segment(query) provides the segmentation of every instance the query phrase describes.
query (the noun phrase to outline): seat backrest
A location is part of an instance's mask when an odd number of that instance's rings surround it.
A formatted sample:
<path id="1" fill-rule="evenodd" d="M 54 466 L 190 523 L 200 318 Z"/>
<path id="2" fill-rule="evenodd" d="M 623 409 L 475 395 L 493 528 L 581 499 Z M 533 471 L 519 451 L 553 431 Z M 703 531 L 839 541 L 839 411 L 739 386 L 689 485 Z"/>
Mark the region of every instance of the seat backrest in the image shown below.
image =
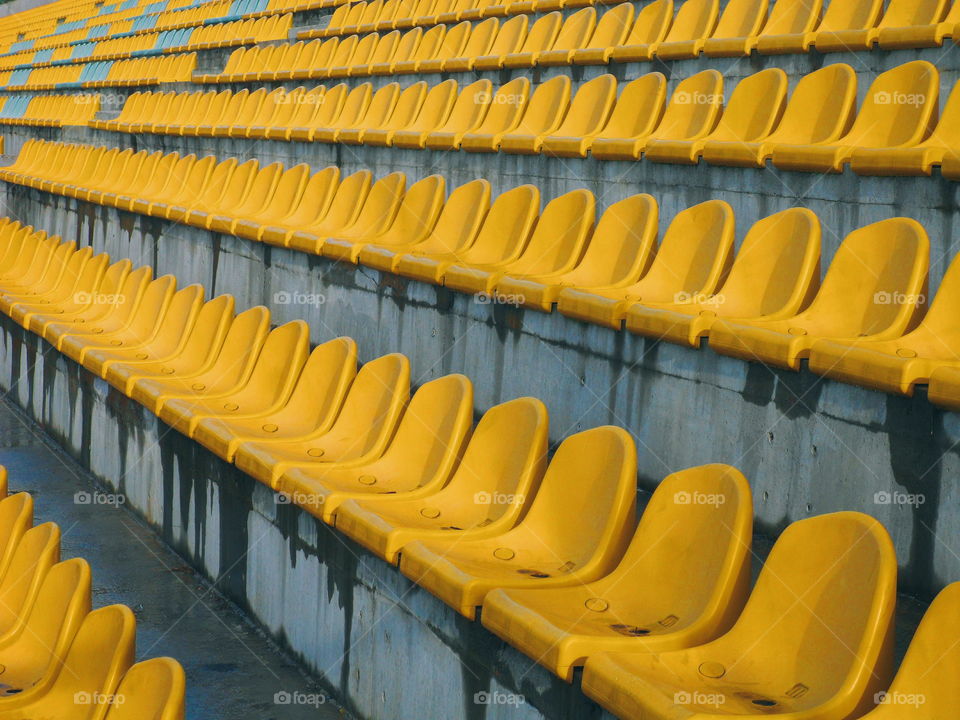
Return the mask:
<path id="1" fill-rule="evenodd" d="M 554 45 L 563 23 L 562 14 L 558 11 L 553 11 L 542 16 L 533 23 L 528 32 L 519 51 L 521 53 L 532 53 L 551 49 Z"/>
<path id="2" fill-rule="evenodd" d="M 673 21 L 674 9 L 673 0 L 653 0 L 655 1 L 645 5 L 637 12 L 635 21 L 624 44 L 629 45 L 646 45 L 664 40 Z"/>
<path id="3" fill-rule="evenodd" d="M 519 259 L 508 267 L 508 271 L 536 275 L 550 274 L 565 269 L 578 261 L 594 224 L 596 202 L 593 193 L 584 189 L 578 189 L 564 194 L 550 201 L 541 214 L 531 239 Z"/>
<path id="4" fill-rule="evenodd" d="M 596 10 L 592 7 L 585 7 L 572 14 L 565 19 L 559 31 L 551 49 L 564 50 L 578 49 L 585 46 L 592 35 L 597 25 L 596 16 Z"/>
<path id="5" fill-rule="evenodd" d="M 582 84 L 572 99 L 567 113 L 562 124 L 553 134 L 560 136 L 581 136 L 596 133 L 602 128 L 608 119 L 617 97 L 617 83 L 613 74 L 603 74 Z"/>
<path id="6" fill-rule="evenodd" d="M 604 48 L 616 46 L 622 44 L 630 31 L 634 18 L 634 9 L 632 3 L 622 2 L 604 13 L 597 23 L 589 41 L 583 46 L 589 48 Z"/>
<path id="7" fill-rule="evenodd" d="M 821 15 L 823 0 L 776 0 L 771 8 L 768 19 L 762 30 L 761 35 L 772 35 L 797 34 L 811 32 L 819 20 Z"/>
<path id="8" fill-rule="evenodd" d="M 926 137 L 936 122 L 939 91 L 939 74 L 935 66 L 926 61 L 912 61 L 896 67 L 877 76 L 867 92 L 859 113 L 848 134 L 844 136 L 842 142 L 854 145 L 884 147 L 917 143 Z"/>
<path id="9" fill-rule="evenodd" d="M 724 9 L 718 21 L 712 36 L 714 38 L 732 38 L 747 37 L 755 35 L 766 20 L 768 7 L 768 0 L 729 0 Z"/>
<path id="10" fill-rule="evenodd" d="M 651 137 L 659 139 L 684 139 L 697 137 L 713 129 L 720 115 L 723 102 L 723 77 L 717 70 L 708 69 L 682 80 L 676 87 L 659 124 Z"/>
<path id="11" fill-rule="evenodd" d="M 476 237 L 490 207 L 491 189 L 489 181 L 485 179 L 475 179 L 452 190 L 429 236 L 421 243 L 417 245 L 417 251 L 427 253 L 443 253 L 456 251 L 470 245 Z"/>
<path id="12" fill-rule="evenodd" d="M 450 113 L 457 98 L 457 80 L 449 79 L 429 88 L 422 105 L 413 122 L 406 126 L 400 126 L 399 129 L 403 129 L 422 132 L 427 132 L 437 129 L 447 118 Z"/>
<path id="13" fill-rule="evenodd" d="M 495 56 L 501 56 L 520 51 L 526 39 L 529 25 L 529 19 L 527 15 L 517 15 L 503 22 L 499 28 L 493 42 L 488 51 L 488 55 Z"/>
<path id="14" fill-rule="evenodd" d="M 883 0 L 843 0 L 839 2 L 830 2 L 817 29 L 819 31 L 830 31 L 859 30 L 869 28 L 876 25 L 883 8 Z"/>
<path id="15" fill-rule="evenodd" d="M 527 107 L 530 97 L 530 80 L 525 77 L 518 77 L 502 85 L 493 96 L 490 101 L 488 110 L 481 124 L 474 132 L 478 134 L 494 134 L 509 131 L 518 124 Z"/>
<path id="16" fill-rule="evenodd" d="M 677 42 L 694 40 L 710 36 L 716 25 L 719 12 L 719 0 L 685 0 L 677 12 L 669 31 L 663 42 Z"/>
<path id="17" fill-rule="evenodd" d="M 460 263 L 465 265 L 495 263 L 502 260 L 524 246 L 538 217 L 540 198 L 539 188 L 532 185 L 523 185 L 500 194 L 494 201 L 481 228 L 475 243 L 458 254 Z"/>
<path id="18" fill-rule="evenodd" d="M 444 131 L 461 132 L 474 128 L 484 117 L 493 98 L 492 91 L 492 83 L 486 79 L 480 79 L 464 87 L 460 91 L 445 123 L 437 130 Z"/>
<path id="19" fill-rule="evenodd" d="M 184 701 L 186 680 L 182 666 L 172 658 L 163 657 L 150 659 L 135 664 L 125 673 L 116 693 L 116 698 L 123 698 L 123 702 L 112 702 L 105 720 L 183 720 L 185 710 Z"/>
<path id="20" fill-rule="evenodd" d="M 515 131 L 518 134 L 539 135 L 553 127 L 568 109 L 571 92 L 571 82 L 568 75 L 558 75 L 538 85 L 531 96 L 521 120 Z"/>
<path id="21" fill-rule="evenodd" d="M 743 78 L 733 90 L 729 100 L 716 128 L 709 138 L 716 140 L 749 142 L 766 138 L 779 122 L 783 113 L 786 101 L 788 82 L 786 73 L 780 68 L 769 68 Z"/>
<path id="22" fill-rule="evenodd" d="M 797 324 L 802 328 L 802 321 L 813 319 L 830 328 L 832 333 L 842 337 L 854 337 L 897 328 L 905 329 L 916 312 L 925 306 L 927 275 L 929 264 L 929 240 L 923 227 L 914 220 L 907 218 L 891 218 L 854 230 L 841 243 L 827 271 L 819 292 L 806 312 L 797 317 Z"/>
<path id="23" fill-rule="evenodd" d="M 773 214 L 758 221 L 750 228 L 735 259 L 723 287 L 707 303 L 716 302 L 726 316 L 758 318 L 775 313 L 796 313 L 804 307 L 819 287 L 821 232 L 820 222 L 816 214 L 808 209 L 795 207 Z"/>
<path id="24" fill-rule="evenodd" d="M 500 28 L 500 21 L 496 18 L 489 18 L 473 25 L 466 43 L 458 54 L 462 57 L 473 58 L 483 56 L 489 51 Z"/>
<path id="25" fill-rule="evenodd" d="M 340 337 L 318 345 L 309 356 L 288 402 L 278 415 L 293 419 L 307 427 L 314 428 L 326 420 L 332 422 L 357 373 L 357 345 L 352 338 Z"/>
<path id="26" fill-rule="evenodd" d="M 857 75 L 849 65 L 837 62 L 800 78 L 785 108 L 780 123 L 768 138 L 769 143 L 781 142 L 795 144 L 802 144 L 833 141 L 845 134 L 852 124 L 856 107 Z"/>
<path id="27" fill-rule="evenodd" d="M 428 87 L 425 81 L 419 81 L 403 89 L 392 112 L 383 127 L 395 130 L 407 128 L 418 115 L 425 102 L 428 95 Z"/>
<path id="28" fill-rule="evenodd" d="M 7 635 L 24 621 L 46 575 L 52 566 L 59 561 L 60 551 L 60 529 L 55 523 L 48 522 L 29 529 L 22 536 L 16 545 L 9 565 L 0 582 L 0 633 Z"/>
<path id="29" fill-rule="evenodd" d="M 732 208 L 725 201 L 711 200 L 688 208 L 678 213 L 671 222 L 648 272 L 636 286 L 636 300 L 671 303 L 687 297 L 713 293 L 729 268 L 734 240 L 734 216 Z"/>

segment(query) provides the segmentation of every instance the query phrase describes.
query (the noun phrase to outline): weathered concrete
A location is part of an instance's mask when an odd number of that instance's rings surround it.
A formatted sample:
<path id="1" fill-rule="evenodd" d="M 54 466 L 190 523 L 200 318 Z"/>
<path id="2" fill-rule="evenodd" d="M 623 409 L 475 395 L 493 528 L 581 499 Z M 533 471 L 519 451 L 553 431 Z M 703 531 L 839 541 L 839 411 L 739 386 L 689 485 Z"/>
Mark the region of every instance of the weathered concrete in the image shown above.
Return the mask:
<path id="1" fill-rule="evenodd" d="M 551 410 L 552 441 L 589 426 L 612 423 L 627 427 L 639 443 L 642 488 L 652 488 L 666 473 L 703 462 L 729 462 L 743 469 L 753 484 L 758 527 L 773 536 L 789 522 L 818 513 L 848 509 L 865 511 L 881 519 L 892 532 L 900 558 L 903 586 L 927 595 L 960 576 L 960 491 L 954 479 L 960 467 L 960 416 L 935 409 L 922 395 L 906 399 L 827 380 L 806 372 L 781 371 L 711 353 L 662 343 L 549 314 L 478 303 L 472 297 L 363 268 L 333 264 L 327 260 L 16 187 L 7 188 L 7 213 L 72 239 L 175 275 L 181 283 L 200 282 L 212 293 L 232 292 L 241 306 L 268 304 L 277 323 L 300 317 L 310 322 L 315 342 L 343 334 L 357 338 L 363 360 L 392 351 L 409 355 L 417 384 L 447 372 L 463 372 L 475 381 L 478 412 L 513 396 L 532 395 L 542 398 Z M 923 494 L 922 505 L 884 504 L 878 493 Z M 321 294 L 326 302 L 312 305 L 283 304 L 286 294 Z"/>

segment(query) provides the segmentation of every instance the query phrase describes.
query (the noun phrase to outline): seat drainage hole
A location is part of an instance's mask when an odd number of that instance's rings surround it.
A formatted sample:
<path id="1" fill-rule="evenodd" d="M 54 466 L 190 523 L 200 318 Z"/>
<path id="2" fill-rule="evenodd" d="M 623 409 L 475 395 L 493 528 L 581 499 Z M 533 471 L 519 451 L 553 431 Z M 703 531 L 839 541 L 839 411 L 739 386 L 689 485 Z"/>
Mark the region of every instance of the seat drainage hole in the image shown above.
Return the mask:
<path id="1" fill-rule="evenodd" d="M 531 569 L 518 569 L 517 572 L 537 579 L 549 578 L 551 576 L 547 573 L 545 573 Z"/>
<path id="2" fill-rule="evenodd" d="M 650 634 L 650 630 L 646 628 L 642 628 L 637 626 L 632 626 L 624 624 L 613 624 L 609 626 L 617 632 L 629 636 L 644 636 Z"/>
<path id="3" fill-rule="evenodd" d="M 769 699 L 755 699 L 751 701 L 754 705 L 762 707 L 773 707 L 777 705 L 776 701 Z"/>

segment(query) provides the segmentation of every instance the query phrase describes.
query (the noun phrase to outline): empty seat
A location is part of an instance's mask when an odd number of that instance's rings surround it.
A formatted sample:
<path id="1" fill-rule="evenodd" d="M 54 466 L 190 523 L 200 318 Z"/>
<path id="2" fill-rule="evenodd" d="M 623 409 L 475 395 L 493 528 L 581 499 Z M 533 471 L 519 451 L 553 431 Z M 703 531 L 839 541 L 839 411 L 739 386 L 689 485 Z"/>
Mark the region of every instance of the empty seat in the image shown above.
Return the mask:
<path id="1" fill-rule="evenodd" d="M 657 48 L 656 53 L 657 57 L 665 59 L 696 58 L 709 44 L 715 50 L 721 49 L 725 50 L 731 46 L 738 50 L 743 38 L 752 36 L 758 30 L 765 20 L 768 7 L 768 0 L 728 0 L 714 28 L 710 28 L 702 37 L 694 37 L 679 41 L 666 41 Z M 745 51 L 733 54 L 746 55 Z"/>
<path id="2" fill-rule="evenodd" d="M 856 111 L 856 75 L 849 65 L 837 63 L 803 76 L 796 85 L 777 126 L 769 135 L 751 142 L 740 140 L 725 140 L 709 137 L 703 142 L 702 157 L 711 164 L 751 167 L 763 167 L 778 145 L 806 145 L 835 142 L 849 131 Z"/>
<path id="3" fill-rule="evenodd" d="M 840 172 L 858 149 L 869 148 L 909 147 L 918 144 L 929 135 L 935 123 L 938 105 L 939 75 L 935 67 L 926 61 L 913 61 L 880 74 L 871 85 L 855 121 L 846 135 L 834 142 L 800 145 L 779 144 L 774 147 L 772 157 L 774 165 L 781 169 L 826 172 Z"/>
<path id="4" fill-rule="evenodd" d="M 917 4 L 918 7 L 934 8 L 927 17 L 926 22 L 920 21 L 919 17 L 914 17 L 911 25 L 896 27 L 882 27 L 878 35 L 878 43 L 880 47 L 886 49 L 932 47 L 940 46 L 947 37 L 957 37 L 956 28 L 960 20 L 960 3 L 940 3 L 925 5 Z M 944 13 L 944 4 L 949 4 L 949 9 Z M 941 7 L 941 11 L 938 16 L 935 7 Z"/>
<path id="5" fill-rule="evenodd" d="M 816 30 L 804 31 L 794 27 L 792 32 L 778 34 L 764 32 L 757 43 L 758 51 L 763 54 L 806 53 L 815 42 L 821 32 L 828 33 L 839 31 L 866 29 L 875 26 L 880 16 L 883 5 L 882 0 L 840 0 L 840 2 L 830 2 Z"/>
<path id="6" fill-rule="evenodd" d="M 645 5 L 637 12 L 633 25 L 622 44 L 612 47 L 609 53 L 604 51 L 602 55 L 604 61 L 611 60 L 622 62 L 649 60 L 655 47 L 666 37 L 672 22 L 674 6 L 672 0 L 655 0 Z M 599 53 L 585 55 L 583 59 L 596 58 Z"/>
<path id="7" fill-rule="evenodd" d="M 657 202 L 648 194 L 632 196 L 613 204 L 604 212 L 592 234 L 582 258 L 575 268 L 566 272 L 532 276 L 516 277 L 507 272 L 497 283 L 497 293 L 515 298 L 523 306 L 549 312 L 563 289 L 607 287 L 629 284 L 636 281 L 649 266 L 656 245 L 658 214 Z"/>
<path id="8" fill-rule="evenodd" d="M 453 91 L 435 111 L 430 108 L 430 94 L 416 120 L 408 126 L 393 133 L 391 144 L 395 147 L 424 148 L 430 134 L 437 131 L 442 131 L 450 126 L 466 131 L 472 129 L 483 117 L 486 106 L 483 100 L 490 97 L 492 86 L 488 80 L 478 80 L 462 88 L 458 95 L 454 84 Z"/>
<path id="9" fill-rule="evenodd" d="M 166 657 L 148 659 L 134 664 L 124 675 L 115 695 L 124 701 L 112 703 L 106 715 L 106 720 L 180 720 L 184 717 L 185 675 L 183 668 L 176 660 Z"/>
<path id="10" fill-rule="evenodd" d="M 775 0 L 765 23 L 748 34 L 733 35 L 723 38 L 715 36 L 704 42 L 704 53 L 711 57 L 732 57 L 749 55 L 752 50 L 763 44 L 766 36 L 796 35 L 811 32 L 819 21 L 823 0 Z"/>
<path id="11" fill-rule="evenodd" d="M 722 111 L 723 95 L 723 79 L 719 72 L 711 69 L 703 71 L 681 81 L 676 87 L 666 108 L 658 122 L 650 122 L 658 113 L 647 119 L 630 121 L 628 106 L 624 108 L 623 115 L 615 112 L 608 126 L 592 142 L 590 152 L 595 158 L 631 160 L 638 160 L 651 141 L 659 140 L 690 140 L 703 137 L 713 130 Z M 659 93 L 659 81 L 651 77 L 651 85 L 657 81 L 655 88 L 648 85 L 646 89 Z M 656 94 L 650 101 L 655 111 L 658 98 Z"/>
<path id="12" fill-rule="evenodd" d="M 767 137 L 780 120 L 786 99 L 787 77 L 785 72 L 777 68 L 770 68 L 748 76 L 740 81 L 731 93 L 730 99 L 716 127 L 706 135 L 679 139 L 653 138 L 647 144 L 645 152 L 647 159 L 657 162 L 668 162 L 690 164 L 697 163 L 705 143 L 712 141 L 738 143 L 754 142 Z"/>
<path id="13" fill-rule="evenodd" d="M 486 86 L 474 95 L 472 109 L 459 111 L 454 110 L 445 125 L 429 133 L 426 138 L 425 148 L 439 150 L 458 150 L 466 137 L 497 138 L 515 127 L 519 122 L 529 98 L 530 80 L 521 76 L 506 83 L 493 94 L 491 86 Z"/>
<path id="14" fill-rule="evenodd" d="M 872 707 L 875 693 L 885 688 L 891 671 L 893 618 L 896 595 L 896 557 L 890 537 L 878 521 L 859 513 L 843 512 L 797 521 L 785 529 L 769 554 L 744 609 L 730 631 L 713 641 L 694 648 L 650 653 L 643 650 L 592 655 L 585 664 L 582 686 L 585 693 L 610 711 L 622 717 L 667 718 L 685 716 L 707 718 L 791 715 L 829 720 L 856 717 Z"/>
<path id="15" fill-rule="evenodd" d="M 891 340 L 898 337 L 915 324 L 915 318 L 924 306 L 929 258 L 929 241 L 923 228 L 914 219 L 894 218 L 866 226 L 850 233 L 840 245 L 817 294 L 808 308 L 792 318 L 773 321 L 736 321 L 717 318 L 710 332 L 710 346 L 717 352 L 797 370 L 816 341 L 821 339 L 852 340 Z"/>
<path id="16" fill-rule="evenodd" d="M 404 546 L 400 556 L 400 572 L 472 620 L 488 592 L 497 588 L 548 588 L 577 586 L 599 579 L 611 571 L 623 555 L 635 526 L 636 452 L 632 438 L 622 429 L 610 426 L 591 429 L 568 437 L 559 445 L 522 520 L 515 527 L 480 538 L 416 538 Z"/>
<path id="17" fill-rule="evenodd" d="M 564 62 L 582 65 L 607 63 L 615 47 L 624 43 L 634 26 L 635 11 L 632 3 L 624 2 L 605 12 L 598 22 L 594 31 L 589 40 L 582 47 L 572 50 L 552 50 L 539 60 L 541 65 L 547 64 L 547 56 L 555 52 L 562 53 Z M 555 59 L 560 60 L 559 54 Z"/>
<path id="18" fill-rule="evenodd" d="M 614 52 L 614 59 L 622 61 L 648 59 L 654 55 L 666 59 L 676 59 L 696 56 L 699 51 L 692 48 L 701 46 L 703 40 L 711 35 L 716 26 L 719 13 L 719 0 L 685 0 L 679 8 L 667 34 L 661 42 L 655 43 L 647 49 L 648 57 L 642 57 L 643 50 L 636 48 L 627 58 Z"/>
<path id="19" fill-rule="evenodd" d="M 347 500 L 389 494 L 398 499 L 410 499 L 411 495 L 426 495 L 440 489 L 453 472 L 471 428 L 473 411 L 473 391 L 469 379 L 462 375 L 448 375 L 424 384 L 416 391 L 401 418 L 395 434 L 381 457 L 362 464 L 340 463 L 318 464 L 312 467 L 293 467 L 280 476 L 276 484 L 277 491 L 292 499 L 294 503 L 330 524 L 334 523 L 338 507 Z"/>
<path id="20" fill-rule="evenodd" d="M 895 393 L 912 394 L 915 385 L 930 383 L 931 374 L 941 367 L 951 368 L 960 366 L 959 326 L 955 320 L 957 304 L 960 299 L 960 258 L 954 258 L 944 277 L 927 313 L 917 327 L 903 336 L 881 341 L 862 340 L 855 338 L 844 340 L 822 340 L 815 342 L 810 352 L 810 368 L 815 372 L 847 382 Z M 881 294 L 874 301 L 898 306 L 906 299 L 894 294 Z M 931 388 L 930 396 L 933 401 L 937 388 Z"/>
<path id="21" fill-rule="evenodd" d="M 519 78 L 501 87 L 485 120 L 478 128 L 463 135 L 460 148 L 469 152 L 496 152 L 507 134 L 521 133 L 527 135 L 536 132 L 542 132 L 542 128 L 556 126 L 557 116 L 566 110 L 570 96 L 570 79 L 565 76 L 558 76 L 539 84 L 531 95 L 529 79 Z M 507 86 L 522 80 L 522 85 L 512 87 L 508 93 Z"/>
<path id="22" fill-rule="evenodd" d="M 821 52 L 860 50 L 870 49 L 887 28 L 894 30 L 919 25 L 928 25 L 937 21 L 942 17 L 947 5 L 947 0 L 891 0 L 884 11 L 878 25 L 871 27 L 855 27 L 850 29 L 829 31 L 825 30 L 819 31 L 814 42 L 816 49 Z"/>
<path id="23" fill-rule="evenodd" d="M 755 222 L 747 234 L 724 282 L 714 295 L 680 296 L 672 303 L 637 303 L 629 309 L 626 316 L 626 328 L 632 332 L 697 347 L 717 318 L 785 319 L 793 316 L 806 307 L 819 286 L 820 264 L 820 224 L 815 214 L 806 208 L 790 208 Z"/>
<path id="24" fill-rule="evenodd" d="M 600 652 L 658 652 L 701 645 L 727 631 L 739 615 L 749 592 L 752 519 L 751 489 L 742 474 L 731 466 L 718 464 L 691 468 L 666 476 L 652 495 L 624 557 L 609 575 L 580 587 L 493 589 L 484 599 L 482 617 L 483 625 L 570 683 L 574 678 L 574 668 Z M 691 545 L 701 549 L 690 553 Z"/>
<path id="25" fill-rule="evenodd" d="M 729 268 L 733 253 L 734 219 L 732 208 L 725 202 L 713 200 L 683 210 L 673 219 L 647 272 L 634 284 L 586 289 L 568 288 L 561 290 L 558 299 L 558 310 L 565 315 L 619 329 L 630 306 L 642 302 L 665 303 L 674 302 L 678 296 L 703 296 L 713 294 Z"/>

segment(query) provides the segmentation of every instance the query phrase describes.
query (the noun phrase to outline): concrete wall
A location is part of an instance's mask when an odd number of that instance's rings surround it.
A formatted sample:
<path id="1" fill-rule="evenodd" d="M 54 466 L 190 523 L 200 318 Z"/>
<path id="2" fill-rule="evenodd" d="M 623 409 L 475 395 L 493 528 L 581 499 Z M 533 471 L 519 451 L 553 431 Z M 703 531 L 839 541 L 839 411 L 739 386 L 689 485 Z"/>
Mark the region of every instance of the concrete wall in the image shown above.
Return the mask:
<path id="1" fill-rule="evenodd" d="M 742 468 L 753 485 L 758 529 L 773 537 L 790 521 L 835 510 L 860 510 L 880 518 L 893 534 L 901 565 L 901 587 L 928 596 L 948 582 L 960 579 L 960 487 L 955 480 L 960 464 L 958 416 L 932 407 L 920 392 L 914 399 L 887 395 L 801 373 L 780 370 L 577 322 L 558 315 L 476 303 L 472 296 L 255 243 L 15 187 L 7 187 L 7 210 L 11 215 L 102 250 L 155 266 L 157 273 L 174 273 L 181 283 L 200 282 L 212 293 L 233 292 L 240 307 L 266 303 L 278 324 L 300 316 L 311 324 L 314 342 L 345 334 L 357 339 L 363 361 L 390 351 L 409 355 L 416 384 L 449 372 L 464 372 L 475 382 L 477 411 L 512 397 L 530 395 L 542 398 L 550 409 L 552 442 L 583 428 L 611 422 L 625 427 L 636 437 L 640 453 L 640 487 L 650 489 L 670 471 L 706 462 L 727 462 Z M 275 293 L 322 293 L 326 302 L 309 306 L 274 303 Z M 920 505 L 877 502 L 877 493 L 923 495 Z"/>

